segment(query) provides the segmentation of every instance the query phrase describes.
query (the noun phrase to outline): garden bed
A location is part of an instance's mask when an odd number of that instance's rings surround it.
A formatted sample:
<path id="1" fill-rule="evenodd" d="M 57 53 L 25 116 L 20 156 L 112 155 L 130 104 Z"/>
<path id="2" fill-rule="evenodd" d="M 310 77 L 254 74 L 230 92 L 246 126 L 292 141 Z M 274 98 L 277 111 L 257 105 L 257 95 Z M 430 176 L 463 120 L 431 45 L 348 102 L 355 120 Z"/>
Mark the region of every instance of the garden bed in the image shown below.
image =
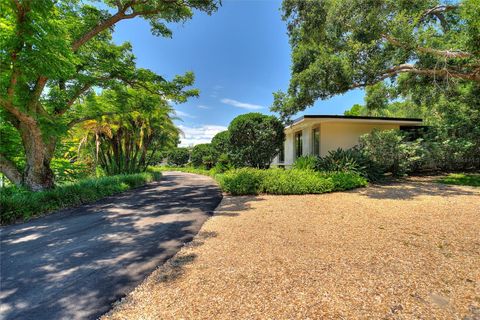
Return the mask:
<path id="1" fill-rule="evenodd" d="M 0 222 L 2 225 L 20 220 L 27 220 L 33 217 L 57 210 L 95 201 L 108 196 L 141 186 L 147 183 L 160 179 L 161 173 L 157 171 L 134 174 L 110 176 L 106 177 L 86 179 L 60 185 L 51 190 L 34 192 L 14 187 L 6 187 L 0 189 Z"/>

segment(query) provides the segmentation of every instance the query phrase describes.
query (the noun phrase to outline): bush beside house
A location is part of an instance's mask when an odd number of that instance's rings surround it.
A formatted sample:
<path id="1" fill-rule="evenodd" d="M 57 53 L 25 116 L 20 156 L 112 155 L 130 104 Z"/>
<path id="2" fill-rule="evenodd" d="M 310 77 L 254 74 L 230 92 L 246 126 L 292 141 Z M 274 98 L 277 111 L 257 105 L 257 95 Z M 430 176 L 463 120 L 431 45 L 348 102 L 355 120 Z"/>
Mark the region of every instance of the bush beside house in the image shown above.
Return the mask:
<path id="1" fill-rule="evenodd" d="M 230 124 L 228 128 L 229 136 L 229 154 L 233 163 L 237 167 L 250 167 L 264 169 L 268 168 L 275 157 L 279 152 L 285 139 L 284 126 L 281 121 L 274 116 L 269 116 L 258 113 L 248 113 L 236 117 Z"/>

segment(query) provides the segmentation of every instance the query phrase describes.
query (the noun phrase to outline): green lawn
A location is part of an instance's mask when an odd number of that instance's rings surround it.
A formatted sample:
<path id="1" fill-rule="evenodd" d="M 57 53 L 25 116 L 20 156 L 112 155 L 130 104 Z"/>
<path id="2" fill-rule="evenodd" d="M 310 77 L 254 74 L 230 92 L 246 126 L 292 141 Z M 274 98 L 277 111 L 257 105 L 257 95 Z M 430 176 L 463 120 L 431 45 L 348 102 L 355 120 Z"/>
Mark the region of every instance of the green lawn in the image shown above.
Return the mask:
<path id="1" fill-rule="evenodd" d="M 457 174 L 449 174 L 448 176 L 441 178 L 436 182 L 438 182 L 446 184 L 463 185 L 468 186 L 480 187 L 480 174 L 464 174 L 461 173 Z"/>

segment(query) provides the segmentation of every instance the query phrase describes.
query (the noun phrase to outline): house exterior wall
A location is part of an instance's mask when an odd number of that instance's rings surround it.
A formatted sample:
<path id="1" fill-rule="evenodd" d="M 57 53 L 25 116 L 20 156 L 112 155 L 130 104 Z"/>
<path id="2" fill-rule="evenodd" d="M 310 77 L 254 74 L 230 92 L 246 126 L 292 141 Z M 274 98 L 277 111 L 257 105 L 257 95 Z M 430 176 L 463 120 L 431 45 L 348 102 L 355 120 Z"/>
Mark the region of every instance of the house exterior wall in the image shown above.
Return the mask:
<path id="1" fill-rule="evenodd" d="M 289 132 L 291 133 L 286 133 L 286 135 L 284 145 L 284 149 L 285 159 L 284 163 L 287 164 L 292 164 L 294 161 L 295 148 L 294 145 L 294 132 Z M 278 157 L 277 157 L 275 162 L 278 164 L 282 164 L 278 162 Z"/>
<path id="2" fill-rule="evenodd" d="M 374 129 L 386 130 L 391 129 L 399 129 L 401 124 L 391 123 L 345 122 L 325 121 L 314 121 L 287 129 L 285 130 L 286 135 L 284 145 L 285 158 L 284 162 L 279 162 L 278 156 L 273 160 L 272 165 L 282 165 L 288 167 L 292 165 L 296 158 L 295 141 L 295 133 L 302 131 L 303 150 L 302 155 L 308 155 L 313 154 L 313 144 L 312 146 L 313 136 L 312 131 L 315 127 L 320 129 L 320 156 L 326 156 L 329 151 L 339 148 L 348 149 L 358 144 L 360 136 L 370 132 Z"/>
<path id="3" fill-rule="evenodd" d="M 379 124 L 357 123 L 340 123 L 328 122 L 320 124 L 320 154 L 322 157 L 328 154 L 329 151 L 334 150 L 338 148 L 347 149 L 351 148 L 358 144 L 360 136 L 370 132 L 374 129 L 386 130 L 393 129 L 399 129 L 400 126 L 396 124 Z"/>

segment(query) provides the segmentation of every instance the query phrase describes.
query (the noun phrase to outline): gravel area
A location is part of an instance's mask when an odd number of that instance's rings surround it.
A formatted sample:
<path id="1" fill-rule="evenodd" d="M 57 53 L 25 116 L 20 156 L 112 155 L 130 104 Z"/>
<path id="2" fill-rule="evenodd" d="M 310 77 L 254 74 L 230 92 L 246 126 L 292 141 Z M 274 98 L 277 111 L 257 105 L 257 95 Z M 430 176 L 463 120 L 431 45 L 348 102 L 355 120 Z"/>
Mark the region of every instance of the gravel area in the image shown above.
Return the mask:
<path id="1" fill-rule="evenodd" d="M 440 185 L 420 179 L 372 187 L 348 192 L 305 196 L 267 196 L 225 197 L 214 216 L 205 223 L 195 240 L 183 249 L 167 263 L 158 269 L 109 313 L 103 319 L 416 319 L 480 319 L 480 189 Z"/>

